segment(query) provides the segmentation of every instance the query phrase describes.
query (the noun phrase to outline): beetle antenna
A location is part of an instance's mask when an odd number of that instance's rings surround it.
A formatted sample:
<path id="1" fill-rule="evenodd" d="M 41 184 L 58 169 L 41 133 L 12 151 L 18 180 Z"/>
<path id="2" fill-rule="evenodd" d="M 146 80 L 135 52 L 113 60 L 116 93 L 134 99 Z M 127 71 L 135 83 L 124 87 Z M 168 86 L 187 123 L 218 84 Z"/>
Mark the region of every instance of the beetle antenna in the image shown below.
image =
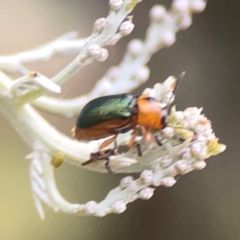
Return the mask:
<path id="1" fill-rule="evenodd" d="M 178 88 L 181 81 L 184 77 L 186 73 L 185 71 L 183 72 L 182 72 L 179 76 L 176 81 L 176 84 L 173 91 L 168 103 L 166 107 L 167 109 L 168 110 L 170 106 L 172 99 L 176 92 L 176 91 Z"/>

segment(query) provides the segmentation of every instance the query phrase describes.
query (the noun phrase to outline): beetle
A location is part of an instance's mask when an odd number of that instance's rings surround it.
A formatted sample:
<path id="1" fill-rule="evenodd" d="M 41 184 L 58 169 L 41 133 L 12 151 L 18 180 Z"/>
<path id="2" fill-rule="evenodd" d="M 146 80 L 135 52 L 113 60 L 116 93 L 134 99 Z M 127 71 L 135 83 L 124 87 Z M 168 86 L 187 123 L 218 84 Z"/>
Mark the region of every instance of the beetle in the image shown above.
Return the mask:
<path id="1" fill-rule="evenodd" d="M 72 130 L 74 139 L 87 141 L 96 140 L 107 138 L 99 147 L 99 151 L 91 154 L 90 158 L 91 159 L 81 165 L 86 165 L 94 161 L 98 160 L 107 159 L 106 168 L 111 172 L 109 165 L 109 157 L 112 155 L 116 155 L 116 148 L 117 150 L 116 139 L 118 134 L 127 132 L 133 129 L 133 132 L 128 144 L 129 148 L 133 146 L 137 133 L 137 127 L 140 126 L 142 130 L 143 135 L 148 142 L 153 140 L 150 130 L 152 129 L 159 130 L 164 129 L 167 125 L 168 110 L 172 99 L 180 82 L 186 73 L 184 72 L 180 74 L 177 80 L 170 99 L 166 107 L 162 108 L 160 102 L 154 98 L 144 94 L 139 96 L 134 94 L 120 94 L 104 96 L 92 100 L 85 105 L 78 117 L 76 123 L 76 127 Z M 102 150 L 113 142 L 115 141 L 115 147 L 111 150 Z M 140 146 L 137 144 L 139 156 L 141 156 Z M 156 142 L 161 146 L 161 142 L 156 138 Z"/>

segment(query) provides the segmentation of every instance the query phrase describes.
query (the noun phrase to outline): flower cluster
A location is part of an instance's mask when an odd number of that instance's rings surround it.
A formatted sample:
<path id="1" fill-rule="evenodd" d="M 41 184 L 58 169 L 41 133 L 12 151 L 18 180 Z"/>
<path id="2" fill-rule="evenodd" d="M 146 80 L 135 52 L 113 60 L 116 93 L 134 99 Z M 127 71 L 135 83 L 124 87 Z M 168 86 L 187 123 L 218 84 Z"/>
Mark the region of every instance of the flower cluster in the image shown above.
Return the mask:
<path id="1" fill-rule="evenodd" d="M 133 147 L 125 153 L 110 156 L 110 166 L 114 173 L 140 173 L 139 178 L 134 180 L 130 175 L 122 179 L 119 186 L 110 191 L 104 200 L 98 203 L 90 201 L 85 204 L 72 204 L 65 200 L 58 191 L 54 176 L 54 167 L 60 166 L 62 161 L 78 166 L 89 159 L 90 154 L 97 151 L 98 147 L 104 140 L 85 142 L 79 142 L 59 132 L 44 119 L 34 107 L 68 118 L 76 116 L 84 105 L 91 99 L 108 94 L 111 89 L 111 94 L 116 94 L 131 91 L 148 80 L 150 71 L 147 65 L 153 54 L 162 48 L 171 46 L 176 41 L 176 33 L 190 26 L 192 22 L 192 13 L 203 11 L 206 4 L 204 0 L 173 0 L 171 7 L 168 11 L 161 5 L 154 6 L 150 11 L 150 23 L 144 40 L 133 39 L 129 44 L 120 64 L 109 69 L 103 78 L 99 80 L 93 90 L 87 94 L 73 99 L 62 99 L 46 96 L 48 92 L 60 93 L 61 89 L 60 85 L 69 80 L 87 65 L 97 61 L 105 61 L 109 53 L 105 47 L 114 45 L 123 37 L 131 33 L 134 27 L 133 17 L 129 15 L 141 0 L 109 0 L 109 15 L 105 18 L 100 18 L 95 21 L 91 35 L 84 39 L 78 39 L 76 32 L 70 33 L 36 49 L 8 56 L 0 56 L 0 110 L 30 148 L 31 152 L 26 158 L 30 160 L 30 177 L 34 202 L 40 217 L 44 220 L 43 202 L 55 211 L 61 211 L 69 214 L 103 216 L 110 213 L 120 213 L 125 210 L 127 204 L 139 198 L 147 200 L 153 195 L 154 187 L 161 186 L 171 187 L 176 181 L 174 177 L 179 174 L 185 174 L 190 171 L 202 169 L 206 164 L 205 159 L 224 151 L 225 146 L 219 143 L 212 130 L 210 121 L 201 113 L 202 109 L 189 108 L 182 112 L 172 108 L 168 118 L 168 126 L 161 131 L 151 131 L 153 135 L 158 137 L 161 142 L 161 147 L 154 142 L 148 142 L 140 135 L 135 139 L 141 147 L 142 156 L 139 156 L 137 149 Z M 30 62 L 47 61 L 56 55 L 69 55 L 74 53 L 77 57 L 63 70 L 51 79 L 39 73 L 33 72 L 23 65 Z M 173 91 L 176 79 L 170 76 L 165 82 L 156 84 L 152 89 L 147 89 L 143 92 L 159 100 L 164 108 L 173 99 Z M 105 161 L 100 160 L 83 167 L 89 170 L 106 173 Z M 117 140 L 119 144 L 126 145 L 131 137 L 131 132 L 119 135 Z M 23 76 L 13 80 L 8 74 L 12 72 L 17 72 Z"/>

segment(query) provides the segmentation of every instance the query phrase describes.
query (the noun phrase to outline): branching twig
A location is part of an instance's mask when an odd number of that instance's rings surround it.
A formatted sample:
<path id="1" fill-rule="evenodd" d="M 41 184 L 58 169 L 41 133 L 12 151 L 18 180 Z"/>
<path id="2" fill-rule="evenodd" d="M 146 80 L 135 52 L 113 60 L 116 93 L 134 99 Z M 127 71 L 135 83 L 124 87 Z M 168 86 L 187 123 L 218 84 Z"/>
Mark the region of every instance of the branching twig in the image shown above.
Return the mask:
<path id="1" fill-rule="evenodd" d="M 175 1 L 172 5 L 172 7 L 168 12 L 162 5 L 157 5 L 152 8 L 150 12 L 151 23 L 147 31 L 146 37 L 144 41 L 137 39 L 132 40 L 129 45 L 121 63 L 117 66 L 111 68 L 102 79 L 100 79 L 93 90 L 86 95 L 72 99 L 59 99 L 51 97 L 44 97 L 35 101 L 35 105 L 46 111 L 66 117 L 73 117 L 77 115 L 82 107 L 89 101 L 94 98 L 107 94 L 111 89 L 111 94 L 115 94 L 129 92 L 133 90 L 146 81 L 149 77 L 149 69 L 146 65 L 153 54 L 162 48 L 171 46 L 175 41 L 175 35 L 178 31 L 186 28 L 191 25 L 192 12 L 202 11 L 205 5 L 197 7 L 197 1 L 186 1 L 185 6 L 182 6 Z"/>

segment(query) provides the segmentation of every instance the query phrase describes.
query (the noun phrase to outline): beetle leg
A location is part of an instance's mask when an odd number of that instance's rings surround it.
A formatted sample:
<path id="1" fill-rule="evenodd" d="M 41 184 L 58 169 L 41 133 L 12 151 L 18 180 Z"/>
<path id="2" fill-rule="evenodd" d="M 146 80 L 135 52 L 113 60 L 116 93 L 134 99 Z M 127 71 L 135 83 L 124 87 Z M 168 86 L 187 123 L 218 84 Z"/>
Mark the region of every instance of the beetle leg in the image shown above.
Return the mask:
<path id="1" fill-rule="evenodd" d="M 182 176 L 178 174 L 174 177 L 176 181 Z"/>
<path id="2" fill-rule="evenodd" d="M 108 172 L 112 174 L 113 172 L 110 167 L 109 164 L 110 160 L 109 157 L 106 157 L 106 161 L 105 166 L 108 171 Z"/>
<path id="3" fill-rule="evenodd" d="M 137 135 L 137 130 L 136 127 L 132 133 L 132 135 L 129 141 L 128 146 L 130 149 L 134 144 L 134 142 Z M 142 156 L 141 147 L 139 143 L 135 143 L 136 148 L 137 147 L 139 157 L 140 156 Z"/>
<path id="4" fill-rule="evenodd" d="M 81 165 L 84 166 L 89 164 L 95 161 L 94 159 L 90 158 L 89 160 L 82 163 Z"/>
<path id="5" fill-rule="evenodd" d="M 145 137 L 147 142 L 152 142 L 153 138 L 151 132 L 150 133 L 149 129 L 147 129 Z"/>
<path id="6" fill-rule="evenodd" d="M 106 161 L 105 166 L 109 173 L 113 173 L 113 172 L 110 167 L 109 165 L 110 161 L 109 157 L 112 155 L 115 155 L 115 150 L 113 149 L 109 149 L 105 151 L 101 151 L 99 152 L 102 157 L 102 159 L 105 159 Z"/>
<path id="7" fill-rule="evenodd" d="M 73 127 L 71 130 L 72 137 L 75 138 L 76 134 L 76 127 Z"/>
<path id="8" fill-rule="evenodd" d="M 144 138 L 145 138 L 146 131 L 146 127 L 141 126 L 141 130 Z"/>
<path id="9" fill-rule="evenodd" d="M 98 160 L 100 156 L 100 153 L 98 152 L 94 152 L 96 153 L 92 153 L 91 152 L 90 159 L 82 163 L 82 167 L 83 166 L 87 165 Z"/>
<path id="10" fill-rule="evenodd" d="M 158 145 L 159 146 L 163 146 L 162 141 L 161 143 L 161 139 L 160 141 L 157 135 L 155 137 L 156 142 Z"/>
<path id="11" fill-rule="evenodd" d="M 117 150 L 118 145 L 117 147 L 117 141 L 115 139 L 114 146 L 114 150 Z"/>
<path id="12" fill-rule="evenodd" d="M 137 135 L 137 130 L 136 127 L 132 133 L 130 140 L 129 139 L 128 147 L 131 148 L 134 143 L 135 139 Z"/>
<path id="13" fill-rule="evenodd" d="M 136 145 L 138 152 L 138 156 L 142 157 L 140 156 L 142 156 L 141 145 L 138 143 L 136 143 Z"/>
<path id="14" fill-rule="evenodd" d="M 90 158 L 89 160 L 82 163 L 82 166 L 84 166 L 96 161 L 106 160 L 105 166 L 109 173 L 113 173 L 113 172 L 110 167 L 109 165 L 110 159 L 109 157 L 112 156 L 117 155 L 117 153 L 115 149 L 106 149 L 108 150 L 104 150 L 93 153 L 91 153 Z"/>
<path id="15" fill-rule="evenodd" d="M 107 146 L 109 145 L 116 140 L 117 136 L 118 135 L 114 135 L 113 137 L 107 139 L 99 146 L 99 150 L 101 150 Z"/>
<path id="16" fill-rule="evenodd" d="M 143 135 L 147 142 L 151 142 L 153 139 L 152 135 L 149 128 L 145 127 L 141 127 L 141 128 Z"/>

